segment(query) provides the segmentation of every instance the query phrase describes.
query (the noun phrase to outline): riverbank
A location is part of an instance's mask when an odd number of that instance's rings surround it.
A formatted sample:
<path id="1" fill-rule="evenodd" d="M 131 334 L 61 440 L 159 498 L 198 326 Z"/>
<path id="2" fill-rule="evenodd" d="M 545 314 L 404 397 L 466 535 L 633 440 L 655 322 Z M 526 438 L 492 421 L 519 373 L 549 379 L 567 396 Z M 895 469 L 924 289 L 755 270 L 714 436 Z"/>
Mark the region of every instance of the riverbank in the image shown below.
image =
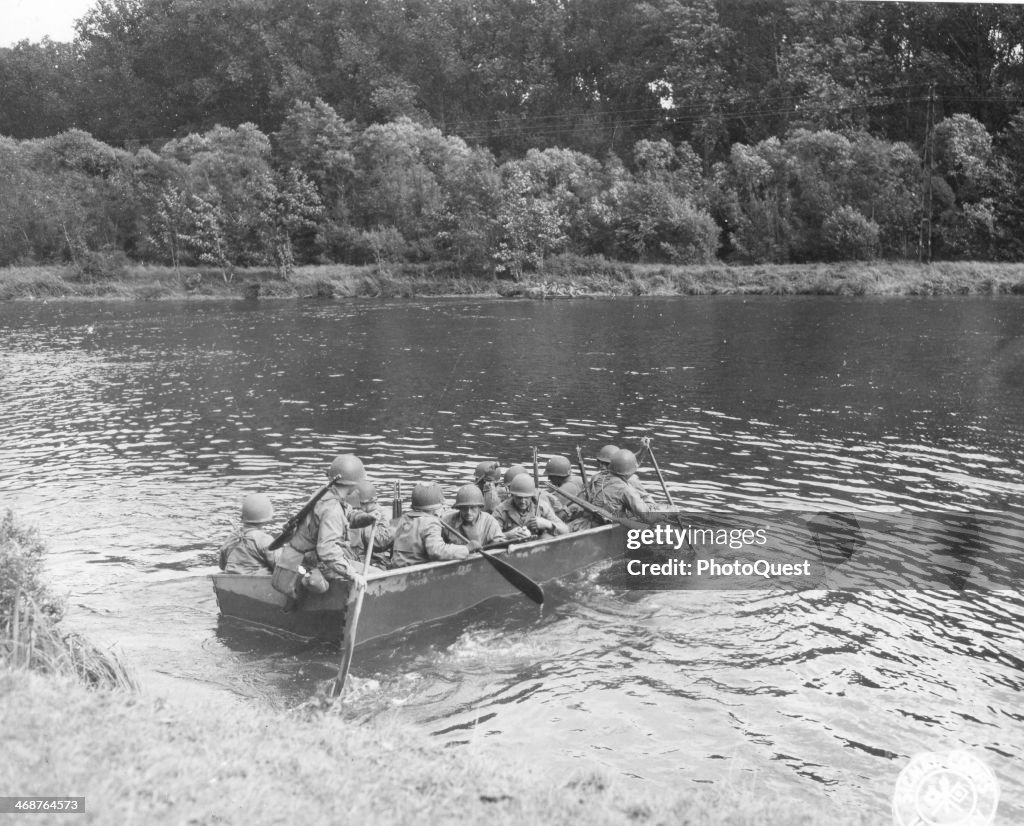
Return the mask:
<path id="1" fill-rule="evenodd" d="M 326 826 L 340 822 L 371 824 L 411 823 L 572 824 L 692 824 L 758 826 L 781 822 L 798 826 L 827 823 L 837 826 L 863 826 L 869 819 L 826 812 L 821 801 L 801 803 L 771 794 L 754 776 L 738 777 L 732 789 L 702 787 L 679 778 L 684 791 L 646 793 L 617 787 L 613 780 L 592 771 L 553 779 L 530 768 L 530 755 L 510 756 L 471 733 L 466 746 L 445 750 L 409 725 L 394 719 L 359 724 L 314 707 L 283 713 L 252 702 L 188 707 L 126 691 L 90 691 L 72 681 L 16 670 L 0 670 L 0 729 L 5 733 L 0 768 L 4 794 L 85 797 L 86 814 L 74 823 L 210 824 L 214 823 L 285 824 L 300 821 L 307 826 Z M 67 814 L 35 814 L 32 824 L 65 823 Z"/>
<path id="2" fill-rule="evenodd" d="M 286 281 L 271 269 L 242 269 L 229 276 L 210 269 L 133 266 L 112 277 L 81 278 L 73 266 L 12 267 L 0 270 L 0 300 L 105 299 L 140 300 L 226 298 L 338 299 L 351 298 L 408 298 L 432 296 L 473 296 L 543 299 L 607 296 L 740 295 L 944 296 L 953 295 L 1024 295 L 1024 264 L 977 262 L 944 262 L 924 264 L 886 262 L 789 265 L 728 266 L 724 265 L 684 266 L 631 264 L 567 255 L 548 261 L 544 271 L 513 281 L 455 276 L 424 265 L 368 266 L 329 265 L 301 267 Z"/>

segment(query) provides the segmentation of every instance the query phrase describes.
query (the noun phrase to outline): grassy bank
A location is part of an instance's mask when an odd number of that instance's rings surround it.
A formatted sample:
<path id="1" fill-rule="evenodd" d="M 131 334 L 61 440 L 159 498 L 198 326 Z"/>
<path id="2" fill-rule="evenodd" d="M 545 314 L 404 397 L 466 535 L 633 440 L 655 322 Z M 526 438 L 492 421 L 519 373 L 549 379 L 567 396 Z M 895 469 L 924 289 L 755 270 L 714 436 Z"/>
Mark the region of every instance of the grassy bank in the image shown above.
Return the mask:
<path id="1" fill-rule="evenodd" d="M 37 299 L 117 299 L 138 300 L 224 298 L 303 298 L 340 299 L 354 297 L 406 297 L 472 295 L 538 299 L 594 296 L 695 295 L 880 295 L 884 296 L 989 295 L 1024 294 L 1024 264 L 973 262 L 942 262 L 929 265 L 883 262 L 732 267 L 724 265 L 684 266 L 628 264 L 601 259 L 564 256 L 548 261 L 544 271 L 513 281 L 454 276 L 424 265 L 396 265 L 391 267 L 331 265 L 299 268 L 288 281 L 267 269 L 238 270 L 229 278 L 212 270 L 135 266 L 111 278 L 82 279 L 72 267 L 19 267 L 0 269 L 0 300 Z"/>
<path id="2" fill-rule="evenodd" d="M 258 706 L 184 707 L 132 693 L 87 691 L 77 684 L 24 672 L 0 671 L 0 730 L 4 732 L 0 761 L 1 794 L 85 796 L 87 815 L 73 818 L 75 824 L 301 824 L 305 826 L 400 823 L 579 824 L 692 824 L 760 826 L 771 824 L 849 826 L 879 821 L 827 812 L 820 804 L 781 800 L 750 780 L 723 791 L 692 784 L 681 776 L 672 798 L 622 790 L 598 773 L 556 778 L 530 766 L 530 755 L 509 756 L 482 742 L 445 750 L 416 730 L 394 721 L 355 724 L 329 712 L 309 710 L 283 715 Z M 66 823 L 68 814 L 36 814 L 32 824 Z"/>

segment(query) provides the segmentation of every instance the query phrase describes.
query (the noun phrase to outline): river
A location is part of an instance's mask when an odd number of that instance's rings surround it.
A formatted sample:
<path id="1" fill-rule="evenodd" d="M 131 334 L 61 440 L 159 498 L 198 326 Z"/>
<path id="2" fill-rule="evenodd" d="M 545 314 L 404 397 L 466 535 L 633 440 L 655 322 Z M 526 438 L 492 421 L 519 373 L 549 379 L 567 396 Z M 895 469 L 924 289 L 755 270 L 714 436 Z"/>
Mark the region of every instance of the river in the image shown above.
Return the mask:
<path id="1" fill-rule="evenodd" d="M 636 449 L 648 435 L 672 495 L 693 511 L 757 510 L 779 503 L 902 511 L 964 508 L 1017 513 L 1024 498 L 1024 304 L 1018 299 L 894 299 L 701 297 L 540 302 L 468 299 L 328 302 L 9 303 L 0 308 L 0 505 L 40 528 L 49 545 L 49 572 L 69 597 L 69 621 L 103 645 L 116 645 L 149 688 L 196 699 L 225 694 L 290 706 L 322 688 L 335 668 L 336 652 L 219 620 L 209 580 L 217 544 L 232 529 L 244 493 L 265 489 L 283 519 L 317 487 L 332 455 L 355 450 L 388 496 L 392 479 L 435 478 L 453 492 L 482 458 L 528 463 L 532 452 L 593 455 L 607 441 Z M 999 822 L 1019 822 L 1024 811 L 1022 686 L 1024 682 L 1024 598 L 1019 591 L 636 592 L 600 570 L 557 585 L 542 616 L 526 599 L 490 602 L 464 617 L 356 650 L 349 714 L 359 718 L 397 714 L 453 745 L 482 739 L 557 776 L 597 770 L 618 782 L 660 792 L 708 782 L 746 794 L 769 788 L 794 799 L 886 814 L 898 772 L 916 752 L 967 748 L 997 772 L 1003 795 Z"/>

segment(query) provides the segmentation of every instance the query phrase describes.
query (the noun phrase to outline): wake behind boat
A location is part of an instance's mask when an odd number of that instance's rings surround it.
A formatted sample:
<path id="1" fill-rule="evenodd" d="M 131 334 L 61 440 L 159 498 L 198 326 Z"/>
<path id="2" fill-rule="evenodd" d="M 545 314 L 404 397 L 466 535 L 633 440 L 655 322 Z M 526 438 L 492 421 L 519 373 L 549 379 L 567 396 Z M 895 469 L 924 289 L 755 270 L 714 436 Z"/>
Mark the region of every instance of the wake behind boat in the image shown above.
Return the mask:
<path id="1" fill-rule="evenodd" d="M 518 593 L 482 555 L 475 554 L 466 559 L 436 562 L 369 573 L 358 626 L 356 645 L 425 622 L 456 615 L 492 597 L 510 596 Z M 342 638 L 351 611 L 350 582 L 333 579 L 326 594 L 308 593 L 289 610 L 288 599 L 272 587 L 270 574 L 213 574 L 212 579 L 221 614 L 251 623 L 282 630 L 302 637 L 336 641 Z M 624 554 L 626 527 L 616 523 L 559 536 L 517 544 L 490 553 L 539 583 L 550 582 Z"/>

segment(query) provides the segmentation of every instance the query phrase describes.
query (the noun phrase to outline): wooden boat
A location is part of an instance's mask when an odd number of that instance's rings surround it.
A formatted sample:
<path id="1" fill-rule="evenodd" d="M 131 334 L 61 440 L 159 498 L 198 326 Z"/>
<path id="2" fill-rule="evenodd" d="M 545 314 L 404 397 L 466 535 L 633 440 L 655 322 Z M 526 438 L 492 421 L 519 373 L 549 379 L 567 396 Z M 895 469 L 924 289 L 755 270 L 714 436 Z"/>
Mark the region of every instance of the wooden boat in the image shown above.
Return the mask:
<path id="1" fill-rule="evenodd" d="M 357 632 L 357 644 L 424 622 L 458 614 L 492 597 L 519 594 L 482 556 L 474 555 L 465 560 L 435 562 L 369 574 Z M 221 614 L 248 622 L 279 629 L 304 637 L 331 640 L 341 639 L 349 605 L 349 588 L 346 582 L 332 581 L 325 595 L 307 594 L 293 610 L 286 611 L 286 598 L 271 587 L 271 575 L 213 574 L 212 579 Z M 626 529 L 618 523 L 551 538 L 520 544 L 492 552 L 538 583 L 549 582 L 624 554 Z"/>

